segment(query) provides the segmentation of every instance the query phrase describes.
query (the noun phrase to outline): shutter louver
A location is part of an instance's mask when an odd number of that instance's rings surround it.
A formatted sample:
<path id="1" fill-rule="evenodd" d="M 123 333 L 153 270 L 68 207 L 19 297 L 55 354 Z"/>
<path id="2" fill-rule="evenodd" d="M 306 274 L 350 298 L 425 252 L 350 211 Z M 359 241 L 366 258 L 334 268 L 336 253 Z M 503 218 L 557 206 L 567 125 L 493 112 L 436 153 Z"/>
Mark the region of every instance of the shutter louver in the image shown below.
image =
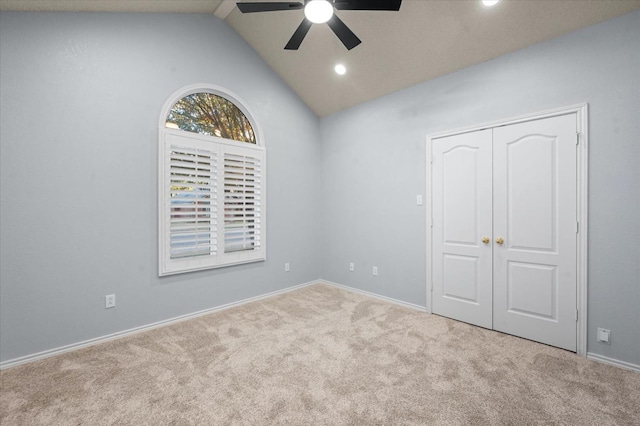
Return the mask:
<path id="1" fill-rule="evenodd" d="M 229 253 L 259 249 L 261 245 L 262 227 L 261 219 L 262 177 L 261 158 L 249 155 L 234 154 L 226 152 L 224 158 L 224 252 Z"/>
<path id="2" fill-rule="evenodd" d="M 170 151 L 169 174 L 169 201 L 168 205 L 170 252 L 170 258 L 174 259 L 217 254 L 217 154 L 211 151 L 188 147 L 180 147 L 172 145 Z"/>

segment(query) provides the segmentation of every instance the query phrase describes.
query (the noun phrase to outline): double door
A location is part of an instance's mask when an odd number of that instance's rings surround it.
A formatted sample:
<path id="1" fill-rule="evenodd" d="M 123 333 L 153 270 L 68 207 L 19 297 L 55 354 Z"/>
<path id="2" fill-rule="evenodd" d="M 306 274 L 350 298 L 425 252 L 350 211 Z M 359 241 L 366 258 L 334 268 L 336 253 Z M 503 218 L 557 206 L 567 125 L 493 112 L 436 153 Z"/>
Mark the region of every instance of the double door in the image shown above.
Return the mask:
<path id="1" fill-rule="evenodd" d="M 568 114 L 440 138 L 432 141 L 431 181 L 432 185 L 432 311 L 437 314 L 570 350 L 576 352 L 577 218 L 576 114 Z"/>

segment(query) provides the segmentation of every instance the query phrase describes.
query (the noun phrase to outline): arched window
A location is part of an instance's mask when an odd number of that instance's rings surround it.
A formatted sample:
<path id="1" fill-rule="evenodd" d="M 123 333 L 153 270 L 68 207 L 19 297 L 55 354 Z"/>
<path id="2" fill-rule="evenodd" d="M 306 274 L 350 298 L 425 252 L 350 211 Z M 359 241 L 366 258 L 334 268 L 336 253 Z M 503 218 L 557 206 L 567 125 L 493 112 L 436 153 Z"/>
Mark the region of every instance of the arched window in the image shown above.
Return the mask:
<path id="1" fill-rule="evenodd" d="M 166 118 L 166 127 L 173 128 L 178 128 L 185 131 L 255 144 L 256 142 L 254 131 L 248 118 L 232 101 L 212 93 L 201 92 L 188 95 L 180 99 L 173 105 Z"/>
<path id="2" fill-rule="evenodd" d="M 159 132 L 160 145 L 159 186 L 160 193 L 159 228 L 160 275 L 165 275 L 263 260 L 265 259 L 264 222 L 265 200 L 265 155 L 259 129 L 246 106 L 235 96 L 221 88 L 205 85 L 196 85 L 177 91 L 165 105 L 161 116 Z"/>

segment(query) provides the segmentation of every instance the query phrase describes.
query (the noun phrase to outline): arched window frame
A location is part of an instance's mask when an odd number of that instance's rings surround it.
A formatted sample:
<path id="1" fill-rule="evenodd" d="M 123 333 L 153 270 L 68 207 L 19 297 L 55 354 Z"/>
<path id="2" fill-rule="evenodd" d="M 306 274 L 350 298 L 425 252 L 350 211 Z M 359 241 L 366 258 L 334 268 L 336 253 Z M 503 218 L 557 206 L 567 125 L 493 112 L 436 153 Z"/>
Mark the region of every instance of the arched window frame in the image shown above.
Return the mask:
<path id="1" fill-rule="evenodd" d="M 221 87 L 205 83 L 186 86 L 173 93 L 167 100 L 161 110 L 158 125 L 158 147 L 159 235 L 159 275 L 161 276 L 259 261 L 266 260 L 266 158 L 263 132 L 253 113 L 244 101 L 231 92 Z M 171 154 L 172 148 L 175 144 L 184 145 L 202 152 L 209 152 L 218 159 L 216 191 L 218 197 L 211 197 L 211 217 L 210 230 L 212 250 L 208 254 L 171 258 L 171 198 L 170 194 Z M 255 144 L 247 142 L 232 140 L 214 136 L 204 135 L 166 127 L 166 118 L 173 107 L 180 99 L 196 93 L 210 93 L 224 98 L 232 102 L 248 119 L 253 129 Z M 245 226 L 245 231 L 251 231 L 251 238 L 256 247 L 247 249 L 227 251 L 229 236 L 227 226 L 227 200 L 232 197 L 225 197 L 225 165 L 229 165 L 236 158 L 244 158 L 258 165 L 257 169 L 249 165 L 252 176 L 255 170 L 260 170 L 255 180 L 257 199 L 251 206 L 251 214 L 255 216 L 250 226 Z"/>

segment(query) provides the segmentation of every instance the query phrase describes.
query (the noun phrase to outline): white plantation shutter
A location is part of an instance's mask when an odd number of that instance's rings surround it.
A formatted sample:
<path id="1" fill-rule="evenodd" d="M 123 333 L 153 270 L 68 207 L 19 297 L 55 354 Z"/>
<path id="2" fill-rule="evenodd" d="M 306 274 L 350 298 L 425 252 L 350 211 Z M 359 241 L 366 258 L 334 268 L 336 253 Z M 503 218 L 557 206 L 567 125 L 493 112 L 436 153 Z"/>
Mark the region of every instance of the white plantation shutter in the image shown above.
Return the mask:
<path id="1" fill-rule="evenodd" d="M 261 245 L 262 226 L 261 221 L 262 176 L 261 158 L 251 152 L 224 152 L 224 253 L 252 250 L 259 250 Z"/>
<path id="2" fill-rule="evenodd" d="M 163 130 L 165 134 L 161 161 L 160 262 L 160 274 L 163 275 L 262 260 L 265 256 L 264 243 L 264 150 L 260 146 L 203 135 L 183 134 L 179 131 Z"/>
<path id="3" fill-rule="evenodd" d="M 170 158 L 169 179 L 169 190 L 170 201 L 167 207 L 169 211 L 169 222 L 170 258 L 191 257 L 195 256 L 217 254 L 217 237 L 216 233 L 217 221 L 217 153 L 205 150 L 172 145 L 169 151 Z"/>

